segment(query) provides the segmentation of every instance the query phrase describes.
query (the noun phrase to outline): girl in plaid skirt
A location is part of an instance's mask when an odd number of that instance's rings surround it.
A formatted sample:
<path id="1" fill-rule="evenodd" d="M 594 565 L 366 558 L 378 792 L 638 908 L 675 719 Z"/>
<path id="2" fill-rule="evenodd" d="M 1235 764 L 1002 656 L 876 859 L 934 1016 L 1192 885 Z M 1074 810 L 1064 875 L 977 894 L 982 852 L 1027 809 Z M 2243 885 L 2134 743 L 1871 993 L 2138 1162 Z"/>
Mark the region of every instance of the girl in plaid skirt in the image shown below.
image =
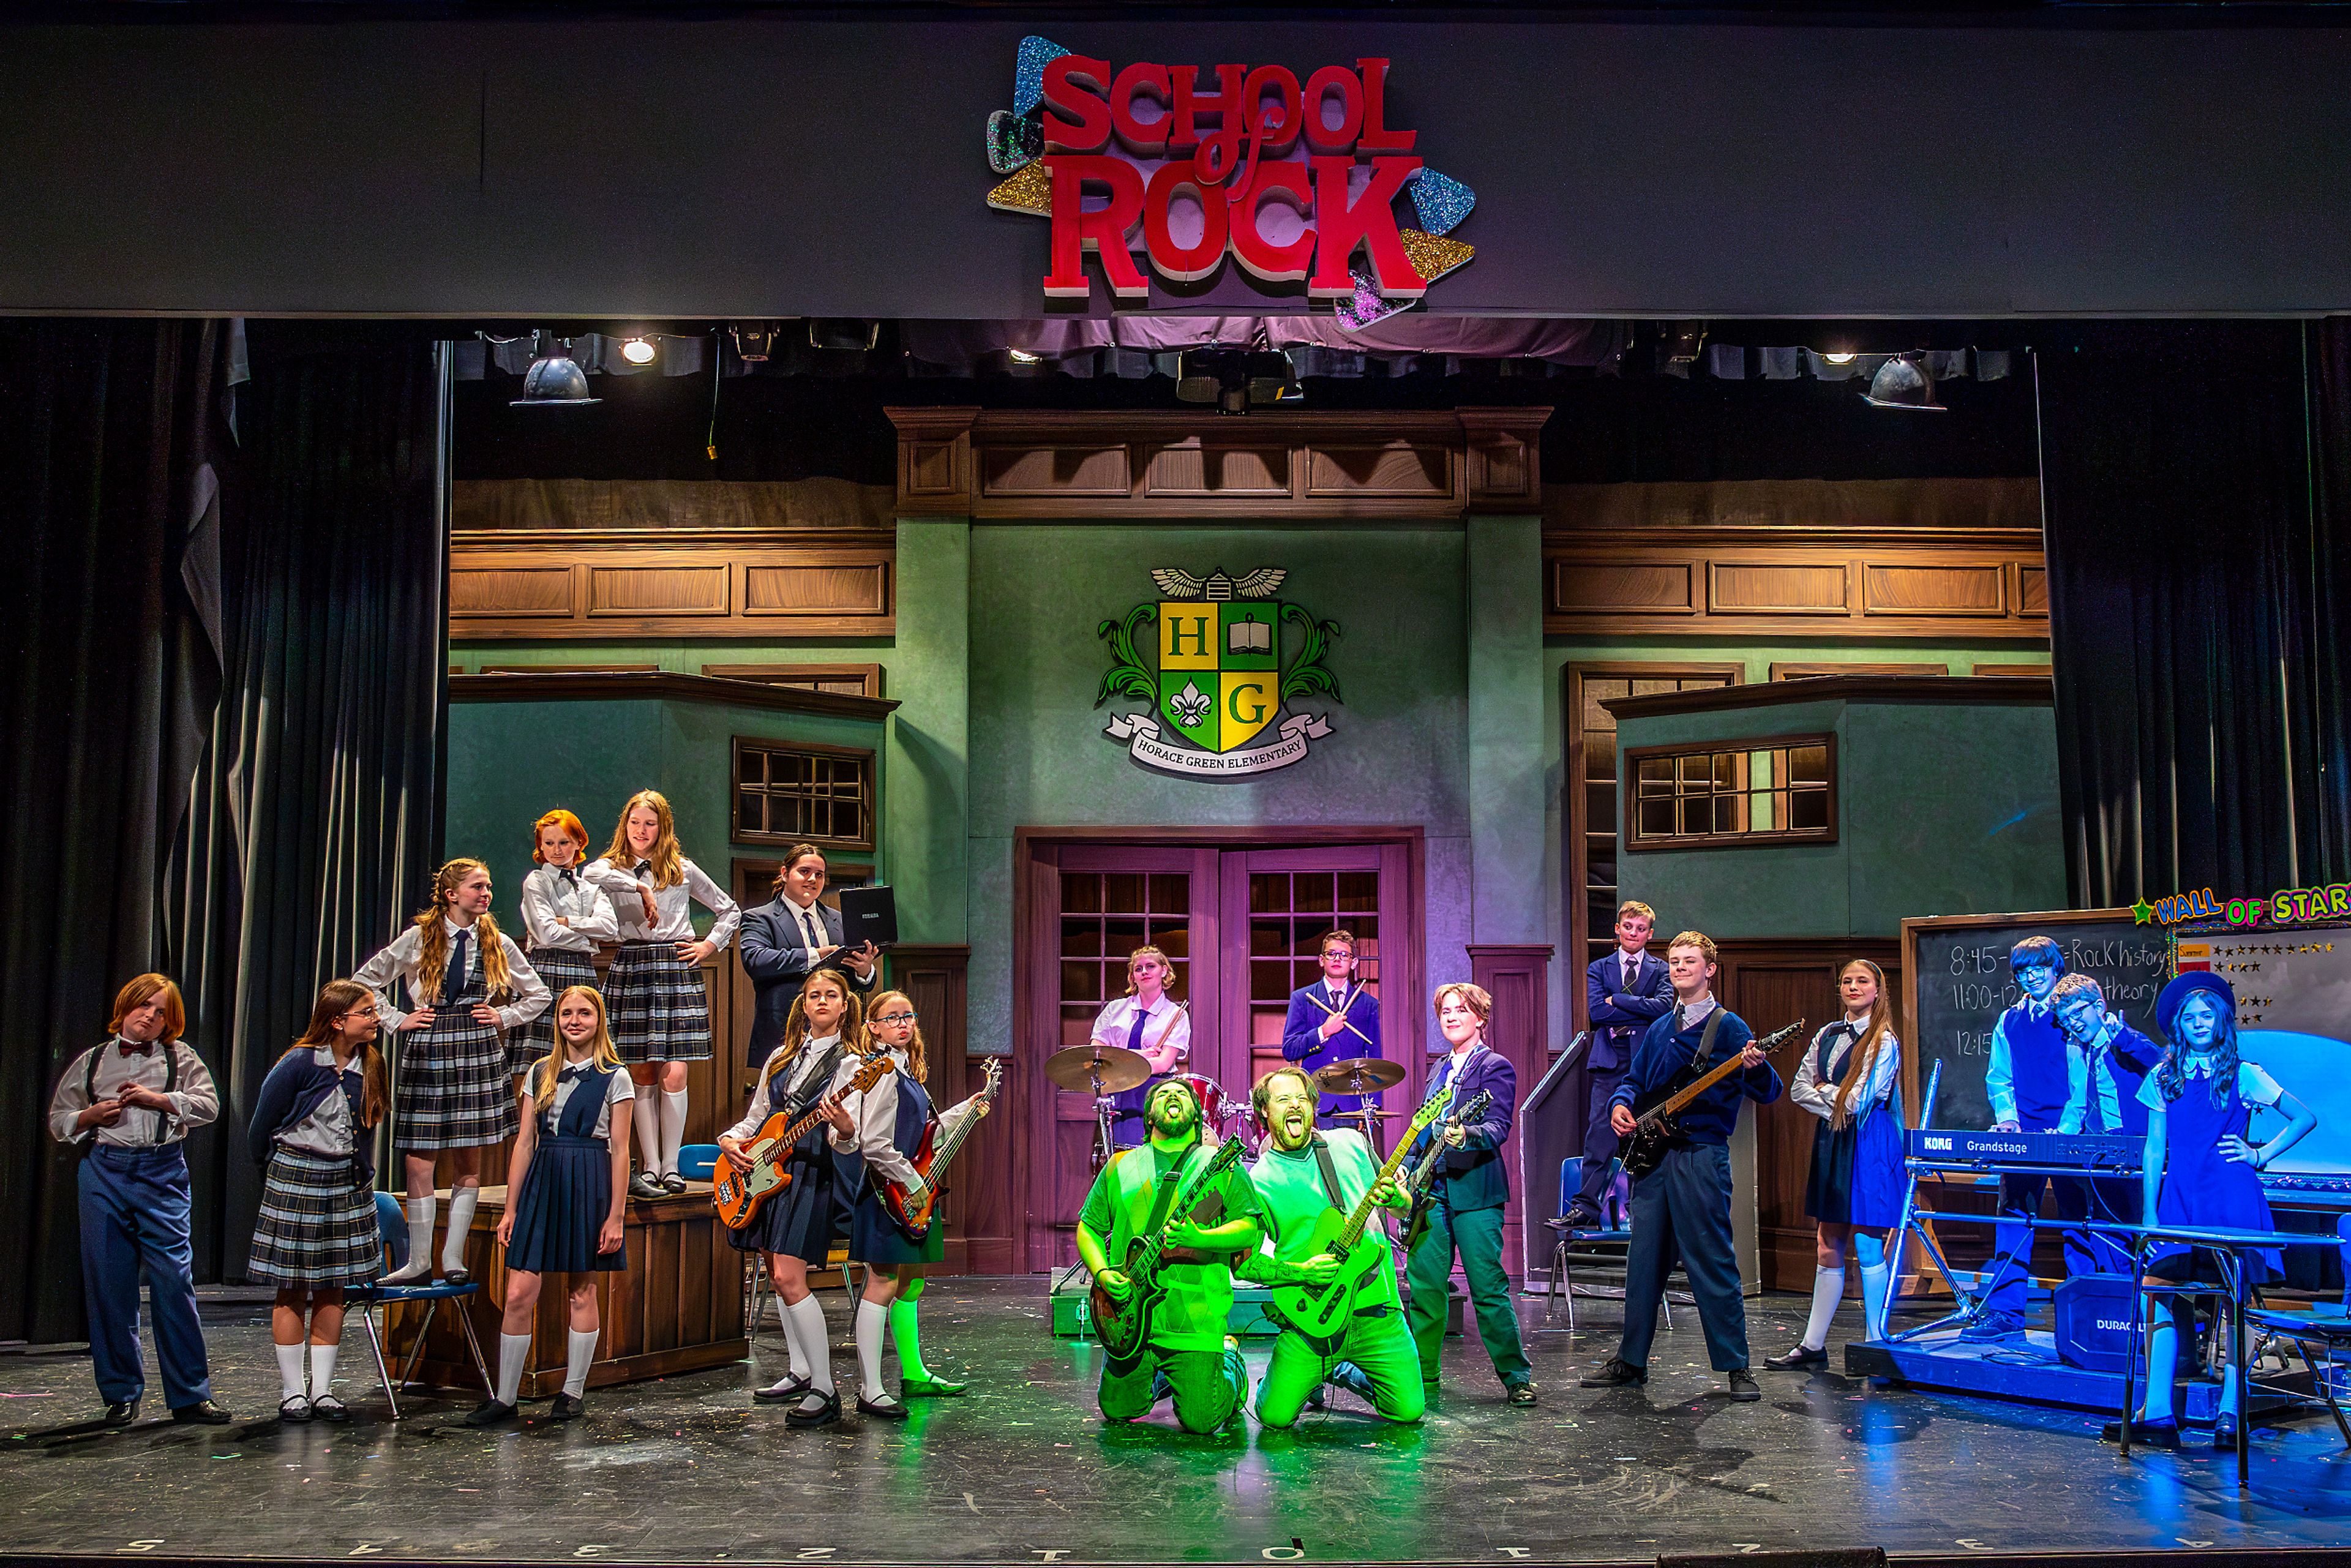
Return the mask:
<path id="1" fill-rule="evenodd" d="M 662 793 L 646 789 L 632 797 L 621 814 L 610 848 L 584 874 L 609 894 L 619 923 L 622 947 L 608 973 L 604 992 L 612 1036 L 636 1085 L 635 1130 L 643 1165 L 630 1188 L 633 1197 L 651 1199 L 686 1190 L 678 1160 L 687 1116 L 687 1062 L 714 1057 L 708 1003 L 700 967 L 730 946 L 742 915 L 735 901 L 679 850 L 671 807 Z M 690 905 L 697 901 L 715 916 L 706 939 L 695 936 Z"/>
<path id="2" fill-rule="evenodd" d="M 599 942 L 618 940 L 618 926 L 611 904 L 604 891 L 584 876 L 582 866 L 590 839 L 579 818 L 568 810 L 558 809 L 542 815 L 534 827 L 534 869 L 526 876 L 520 899 L 527 957 L 544 983 L 558 996 L 570 987 L 598 988 L 593 963 Z M 554 1008 L 548 1009 L 514 1035 L 509 1043 L 507 1066 L 517 1078 L 517 1094 L 527 1088 L 518 1079 L 555 1049 L 558 1040 Z"/>
<path id="3" fill-rule="evenodd" d="M 392 944 L 371 958 L 354 978 L 376 991 L 382 1017 L 402 1038 L 393 1105 L 394 1143 L 404 1155 L 411 1260 L 386 1281 L 402 1283 L 429 1274 L 435 1218 L 436 1155 L 452 1154 L 452 1203 L 441 1268 L 452 1283 L 465 1281 L 465 1246 L 479 1195 L 483 1150 L 513 1137 L 519 1123 L 507 1066 L 504 1033 L 518 1030 L 548 1008 L 550 994 L 524 955 L 488 914 L 493 890 L 487 868 L 475 859 L 459 858 L 444 866 L 435 878 L 432 904 Z M 412 1010 L 400 1012 L 393 999 L 393 981 L 404 983 Z"/>
<path id="4" fill-rule="evenodd" d="M 339 978 L 321 989 L 304 1035 L 275 1064 L 262 1085 L 248 1127 L 249 1150 L 266 1176 L 248 1265 L 248 1276 L 277 1284 L 271 1328 L 281 1380 L 280 1419 L 348 1421 L 349 1412 L 329 1387 L 343 1322 L 345 1288 L 372 1281 L 381 1270 L 382 1249 L 374 1204 L 371 1131 L 385 1116 L 385 1066 L 375 1044 L 380 1030 L 378 999 L 367 985 Z"/>

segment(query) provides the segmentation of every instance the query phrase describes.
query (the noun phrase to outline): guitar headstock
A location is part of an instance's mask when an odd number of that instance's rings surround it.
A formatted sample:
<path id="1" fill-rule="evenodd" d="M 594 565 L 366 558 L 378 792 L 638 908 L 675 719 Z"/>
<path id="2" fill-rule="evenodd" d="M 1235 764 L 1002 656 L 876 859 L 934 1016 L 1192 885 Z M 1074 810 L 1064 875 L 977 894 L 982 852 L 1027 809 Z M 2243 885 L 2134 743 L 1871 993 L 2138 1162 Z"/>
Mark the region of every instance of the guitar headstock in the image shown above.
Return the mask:
<path id="1" fill-rule="evenodd" d="M 984 1068 L 985 1081 L 979 1093 L 984 1100 L 993 1098 L 999 1089 L 1002 1078 L 1002 1058 L 992 1056 L 987 1059 Z"/>
<path id="2" fill-rule="evenodd" d="M 1493 1098 L 1491 1091 L 1480 1090 L 1458 1111 L 1447 1119 L 1456 1124 L 1466 1124 L 1482 1116 L 1490 1105 Z"/>
<path id="3" fill-rule="evenodd" d="M 1806 1020 L 1801 1019 L 1754 1041 L 1755 1049 L 1767 1054 L 1801 1035 L 1805 1027 Z"/>
<path id="4" fill-rule="evenodd" d="M 887 1052 L 877 1051 L 864 1058 L 851 1082 L 849 1090 L 860 1092 L 871 1090 L 881 1082 L 893 1069 Z"/>
<path id="5" fill-rule="evenodd" d="M 1399 1147 L 1411 1144 L 1431 1124 L 1448 1111 L 1454 1096 L 1454 1086 L 1448 1082 L 1438 1095 L 1424 1103 L 1416 1113 L 1407 1128 L 1398 1141 Z M 1489 1099 L 1488 1092 L 1481 1090 L 1480 1096 Z"/>

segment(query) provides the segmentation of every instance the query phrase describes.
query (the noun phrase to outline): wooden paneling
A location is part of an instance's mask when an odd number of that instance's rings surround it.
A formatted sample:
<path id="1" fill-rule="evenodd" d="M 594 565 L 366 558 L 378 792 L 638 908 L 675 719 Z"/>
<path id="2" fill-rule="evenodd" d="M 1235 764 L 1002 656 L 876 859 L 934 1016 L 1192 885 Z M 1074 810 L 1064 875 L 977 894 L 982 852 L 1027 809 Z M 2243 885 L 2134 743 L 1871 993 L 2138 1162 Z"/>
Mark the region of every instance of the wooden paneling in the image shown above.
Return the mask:
<path id="1" fill-rule="evenodd" d="M 884 695 L 884 666 L 878 664 L 834 664 L 765 663 L 761 664 L 704 664 L 701 672 L 705 676 L 877 699 Z"/>
<path id="2" fill-rule="evenodd" d="M 1865 528 L 1906 533 L 1993 529 L 2038 532 L 2041 525 L 2040 481 L 2031 478 L 1916 478 L 1876 480 L 1825 480 L 1816 479 L 1551 485 L 1541 494 L 1546 528 L 1559 531 L 1740 528 L 1773 529 Z"/>
<path id="3" fill-rule="evenodd" d="M 1468 945 L 1471 981 L 1488 992 L 1493 1001 L 1485 1033 L 1486 1044 L 1511 1063 L 1521 1097 L 1536 1084 L 1549 1066 L 1547 967 L 1554 948 L 1550 945 Z M 1529 1196 L 1521 1182 L 1512 1181 L 1505 1210 L 1503 1263 L 1521 1282 L 1538 1262 L 1549 1266 L 1549 1231 L 1540 1231 L 1542 1259 L 1530 1259 L 1527 1249 Z M 1520 1171 L 1522 1129 L 1514 1119 L 1503 1157 L 1509 1171 Z M 1552 1201 L 1541 1194 L 1532 1195 L 1538 1215 L 1548 1218 Z"/>
<path id="4" fill-rule="evenodd" d="M 678 636 L 772 639 L 780 636 L 889 635 L 894 627 L 894 530 L 746 530 L 735 533 L 650 528 L 639 531 L 490 530 L 454 534 L 451 542 L 451 632 L 458 642 Z"/>
<path id="5" fill-rule="evenodd" d="M 1791 680 L 1854 675 L 1942 676 L 1949 674 L 1949 666 L 1939 663 L 1888 664 L 1841 663 L 1774 663 L 1770 667 L 1770 679 L 1774 682 Z"/>
<path id="6" fill-rule="evenodd" d="M 681 531 L 838 528 L 870 529 L 891 528 L 893 487 L 828 477 L 777 482 L 543 479 L 457 480 L 452 486 L 453 531 Z"/>
<path id="7" fill-rule="evenodd" d="M 450 701 L 606 701 L 664 698 L 872 720 L 882 720 L 898 706 L 894 701 L 813 690 L 779 683 L 717 678 L 655 669 L 594 674 L 544 671 L 451 675 L 449 682 Z"/>
<path id="8" fill-rule="evenodd" d="M 477 673 L 484 674 L 605 674 L 657 672 L 661 666 L 653 664 L 484 664 Z M 461 668 L 452 668 L 451 674 L 464 674 Z"/>
<path id="9" fill-rule="evenodd" d="M 1800 684 L 1761 684 L 1610 698 L 1603 704 L 1617 719 L 1780 706 L 1834 700 L 1972 706 L 2048 706 L 2054 698 L 2048 681 L 2015 677 L 1995 680 L 1979 676 L 1895 676 L 1839 674 L 1808 680 Z"/>
<path id="10" fill-rule="evenodd" d="M 2001 678 L 2026 678 L 2049 681 L 2053 679 L 2053 667 L 2051 664 L 2031 663 L 1979 663 L 1972 665 L 1971 674 L 1979 677 Z"/>
<path id="11" fill-rule="evenodd" d="M 1269 523 L 1298 518 L 1458 519 L 1471 512 L 1535 512 L 1541 499 L 1539 432 L 1551 411 L 1539 407 L 1431 412 L 1274 411 L 1225 422 L 1211 414 L 1123 411 L 888 409 L 899 431 L 900 512 L 956 512 L 988 519 L 1242 517 Z"/>
<path id="12" fill-rule="evenodd" d="M 2046 642 L 2047 629 L 2041 545 L 2038 530 L 1695 527 L 1552 529 L 1545 532 L 1546 633 L 1573 636 L 1670 635 L 1749 638 L 1789 634 L 1845 638 L 1943 635 Z"/>
<path id="13" fill-rule="evenodd" d="M 1806 1021 L 1806 1037 L 1843 1013 L 1834 978 L 1843 963 L 1855 957 L 1873 959 L 1886 972 L 1889 998 L 1900 996 L 1899 942 L 1887 938 L 1726 938 L 1717 934 L 1720 961 L 1716 988 L 1724 1003 L 1761 1034 L 1801 1018 Z M 1784 1096 L 1771 1104 L 1756 1108 L 1756 1195 L 1764 1289 L 1809 1291 L 1814 1265 L 1814 1224 L 1802 1212 L 1817 1119 Z M 1792 1078 L 1799 1057 L 1793 1050 L 1774 1060 L 1784 1082 Z"/>

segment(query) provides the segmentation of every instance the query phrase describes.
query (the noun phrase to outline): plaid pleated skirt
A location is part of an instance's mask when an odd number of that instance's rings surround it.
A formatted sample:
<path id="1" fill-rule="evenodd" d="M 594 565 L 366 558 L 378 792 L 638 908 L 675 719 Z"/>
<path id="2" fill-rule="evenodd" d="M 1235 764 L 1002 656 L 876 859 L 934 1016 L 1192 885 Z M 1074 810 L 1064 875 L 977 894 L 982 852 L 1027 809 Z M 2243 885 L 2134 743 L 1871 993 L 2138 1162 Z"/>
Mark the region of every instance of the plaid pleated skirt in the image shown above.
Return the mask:
<path id="1" fill-rule="evenodd" d="M 631 1063 L 705 1060 L 714 1056 L 708 999 L 698 969 L 679 959 L 672 942 L 634 942 L 622 944 L 608 972 L 603 991 L 611 1030 L 622 1061 Z"/>
<path id="2" fill-rule="evenodd" d="M 472 1001 L 435 1009 L 434 1023 L 426 1030 L 400 1035 L 398 1072 L 394 1101 L 395 1145 L 403 1151 L 424 1152 L 494 1145 L 513 1136 L 519 1128 L 516 1097 L 507 1066 L 507 1053 L 500 1030 L 471 1017 Z"/>
<path id="3" fill-rule="evenodd" d="M 508 1039 L 507 1065 L 510 1073 L 523 1073 L 552 1051 L 557 1037 L 557 1018 L 561 993 L 573 986 L 597 987 L 593 963 L 589 954 L 560 948 L 533 947 L 526 954 L 529 963 L 548 987 L 551 997 L 548 1007 Z"/>
<path id="4" fill-rule="evenodd" d="M 381 1271 L 382 1247 L 372 1191 L 361 1182 L 358 1163 L 348 1157 L 329 1157 L 280 1145 L 276 1148 L 268 1166 L 247 1269 L 248 1278 L 281 1284 L 316 1287 L 364 1284 Z"/>

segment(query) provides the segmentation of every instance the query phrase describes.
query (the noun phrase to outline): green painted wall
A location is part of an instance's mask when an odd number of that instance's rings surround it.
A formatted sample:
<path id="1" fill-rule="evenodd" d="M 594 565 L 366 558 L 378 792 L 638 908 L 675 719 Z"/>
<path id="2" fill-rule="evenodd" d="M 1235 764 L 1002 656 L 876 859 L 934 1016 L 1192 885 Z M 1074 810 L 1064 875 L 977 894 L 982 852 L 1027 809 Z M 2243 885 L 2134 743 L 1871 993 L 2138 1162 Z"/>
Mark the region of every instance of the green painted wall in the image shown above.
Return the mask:
<path id="1" fill-rule="evenodd" d="M 1479 517 L 1468 522 L 1469 573 L 1468 749 L 1469 755 L 1474 940 L 1483 943 L 1559 943 L 1552 914 L 1558 903 L 1556 864 L 1545 859 L 1545 783 L 1552 771 L 1545 748 L 1543 669 L 1541 528 L 1539 517 Z"/>

